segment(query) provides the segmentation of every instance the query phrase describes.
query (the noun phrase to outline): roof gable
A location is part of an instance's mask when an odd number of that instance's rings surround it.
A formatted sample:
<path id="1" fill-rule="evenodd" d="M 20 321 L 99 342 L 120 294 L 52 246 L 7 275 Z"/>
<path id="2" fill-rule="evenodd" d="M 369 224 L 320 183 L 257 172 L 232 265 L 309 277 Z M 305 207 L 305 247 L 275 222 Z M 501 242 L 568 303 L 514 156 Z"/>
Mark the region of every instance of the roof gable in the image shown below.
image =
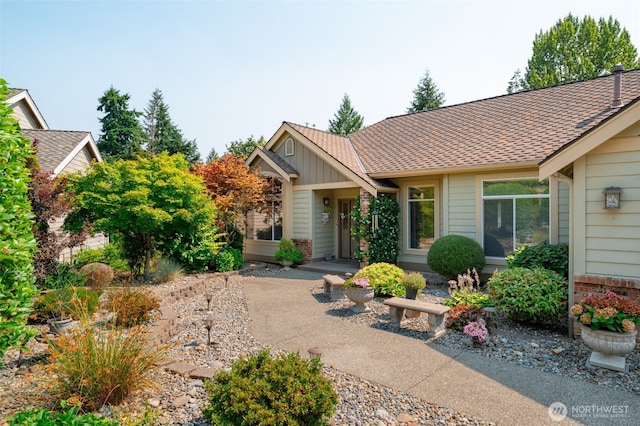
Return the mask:
<path id="1" fill-rule="evenodd" d="M 22 110 L 18 117 L 19 122 L 22 129 L 34 128 L 37 129 L 49 129 L 47 124 L 28 91 L 24 89 L 17 89 L 13 88 L 9 90 L 7 102 L 11 107 L 15 109 L 17 108 Z"/>
<path id="2" fill-rule="evenodd" d="M 102 158 L 90 132 L 72 131 L 39 130 L 25 129 L 23 132 L 24 136 L 33 142 L 38 141 L 38 159 L 41 169 L 51 171 L 56 175 L 64 171 L 69 164 L 82 149 L 88 149 L 90 155 L 96 162 L 101 162 Z"/>

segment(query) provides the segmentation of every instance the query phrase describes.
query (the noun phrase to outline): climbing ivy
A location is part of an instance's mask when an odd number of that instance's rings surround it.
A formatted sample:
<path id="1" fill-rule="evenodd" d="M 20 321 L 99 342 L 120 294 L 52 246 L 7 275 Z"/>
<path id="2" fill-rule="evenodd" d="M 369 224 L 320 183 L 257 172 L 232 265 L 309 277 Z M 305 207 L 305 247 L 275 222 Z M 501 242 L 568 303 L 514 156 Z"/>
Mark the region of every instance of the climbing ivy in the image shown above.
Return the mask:
<path id="1" fill-rule="evenodd" d="M 399 205 L 395 198 L 390 195 L 382 194 L 378 197 L 371 197 L 367 215 L 362 213 L 360 196 L 356 197 L 356 202 L 351 212 L 352 225 L 351 232 L 353 237 L 357 244 L 354 256 L 360 262 L 365 256 L 370 264 L 381 262 L 396 264 L 399 253 L 399 237 L 400 233 L 399 214 Z M 378 226 L 376 232 L 372 231 L 373 215 L 375 211 L 378 216 Z M 368 241 L 368 247 L 366 252 L 361 250 L 360 241 Z"/>

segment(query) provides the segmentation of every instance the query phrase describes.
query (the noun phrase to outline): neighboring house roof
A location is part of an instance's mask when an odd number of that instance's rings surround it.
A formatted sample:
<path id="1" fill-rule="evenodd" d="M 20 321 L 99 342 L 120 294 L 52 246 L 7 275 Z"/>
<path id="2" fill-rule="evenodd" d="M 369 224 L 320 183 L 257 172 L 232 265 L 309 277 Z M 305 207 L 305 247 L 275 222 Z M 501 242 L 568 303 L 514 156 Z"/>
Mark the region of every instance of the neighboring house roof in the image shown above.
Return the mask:
<path id="1" fill-rule="evenodd" d="M 38 160 L 42 170 L 51 171 L 56 175 L 62 172 L 83 148 L 87 148 L 92 158 L 99 162 L 103 160 L 90 132 L 76 131 L 64 131 L 24 129 L 23 134 L 33 142 L 38 141 Z"/>
<path id="2" fill-rule="evenodd" d="M 370 177 L 394 177 L 496 167 L 504 168 L 509 165 L 536 166 L 551 155 L 585 135 L 612 117 L 624 111 L 640 94 L 640 69 L 622 73 L 622 108 L 610 108 L 613 100 L 613 75 L 546 88 L 516 93 L 412 114 L 388 118 L 366 128 L 348 137 Z M 324 139 L 314 140 L 320 146 L 328 145 Z"/>

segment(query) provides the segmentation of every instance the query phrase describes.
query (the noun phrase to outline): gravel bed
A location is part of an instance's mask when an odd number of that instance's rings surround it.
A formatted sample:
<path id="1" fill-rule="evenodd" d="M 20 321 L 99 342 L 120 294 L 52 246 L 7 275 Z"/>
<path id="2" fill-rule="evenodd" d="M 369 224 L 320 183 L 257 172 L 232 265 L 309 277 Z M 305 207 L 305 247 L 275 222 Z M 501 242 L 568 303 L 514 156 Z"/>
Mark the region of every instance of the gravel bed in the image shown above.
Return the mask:
<path id="1" fill-rule="evenodd" d="M 252 278 L 233 274 L 227 284 L 220 275 L 186 276 L 173 283 L 153 287 L 161 294 L 205 277 L 202 296 L 181 299 L 169 305 L 176 312 L 179 332 L 170 343 L 167 356 L 198 366 L 229 369 L 233 361 L 249 354 L 255 354 L 266 347 L 252 337 L 242 282 Z M 422 318 L 405 319 L 399 333 L 437 345 L 477 352 L 482 355 L 525 366 L 640 394 L 640 350 L 626 356 L 631 363 L 631 373 L 624 374 L 602 369 L 589 369 L 584 364 L 590 351 L 578 340 L 571 339 L 564 334 L 548 330 L 539 330 L 515 324 L 497 315 L 489 322 L 490 340 L 484 346 L 474 347 L 463 333 L 452 331 L 431 343 L 425 333 L 425 322 Z M 378 384 L 364 380 L 329 367 L 323 367 L 324 374 L 332 380 L 340 398 L 332 420 L 331 425 L 367 425 L 376 426 L 417 424 L 421 425 L 490 424 Z M 209 425 L 201 415 L 206 396 L 202 380 L 192 379 L 160 368 L 153 371 L 150 387 L 135 394 L 122 406 L 102 409 L 105 415 L 125 416 L 140 412 L 148 406 L 156 424 L 183 425 Z M 18 351 L 10 351 L 5 358 L 5 367 L 0 369 L 0 426 L 5 424 L 6 416 L 17 411 L 49 404 L 47 383 L 43 381 L 45 340 L 37 337 L 28 343 L 31 351 L 18 363 Z M 352 305 L 347 299 L 329 303 L 321 285 L 309 286 L 310 292 L 343 320 L 386 330 L 389 326 L 388 310 L 378 297 L 369 304 L 373 312 L 355 315 L 347 308 Z M 448 294 L 445 287 L 425 290 L 419 297 L 426 301 L 441 302 Z M 215 318 L 211 333 L 212 345 L 206 345 L 207 333 L 202 320 L 210 313 Z M 254 271 L 253 275 L 277 275 L 285 272 L 265 269 Z M 208 313 L 204 296 L 208 292 L 214 293 L 216 302 L 212 303 Z M 276 348 L 271 348 L 272 355 L 280 353 Z"/>

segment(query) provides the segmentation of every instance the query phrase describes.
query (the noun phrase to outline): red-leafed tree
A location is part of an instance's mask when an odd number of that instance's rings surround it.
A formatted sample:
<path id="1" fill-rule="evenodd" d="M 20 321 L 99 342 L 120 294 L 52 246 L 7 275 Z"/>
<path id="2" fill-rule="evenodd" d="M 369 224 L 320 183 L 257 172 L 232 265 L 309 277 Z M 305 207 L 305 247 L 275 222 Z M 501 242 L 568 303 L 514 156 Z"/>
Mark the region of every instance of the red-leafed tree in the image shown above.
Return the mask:
<path id="1" fill-rule="evenodd" d="M 242 157 L 226 154 L 217 160 L 213 160 L 205 164 L 195 164 L 192 169 L 193 173 L 203 178 L 208 192 L 219 211 L 218 222 L 221 231 L 225 233 L 227 245 L 234 246 L 234 242 L 242 240 L 238 234 L 237 221 L 243 219 L 248 211 L 253 209 L 260 210 L 265 207 L 272 189 L 271 181 L 262 177 L 257 170 L 252 170 L 246 166 Z"/>
<path id="2" fill-rule="evenodd" d="M 30 202 L 34 216 L 32 229 L 37 242 L 37 250 L 34 256 L 34 264 L 36 283 L 41 284 L 47 276 L 55 272 L 62 250 L 79 244 L 86 239 L 86 233 L 71 234 L 51 229 L 51 225 L 54 220 L 61 218 L 72 208 L 65 193 L 68 180 L 64 177 L 56 176 L 50 171 L 41 170 L 37 158 L 37 148 L 38 140 L 34 144 L 34 157 L 30 159 L 27 164 L 30 170 L 31 181 L 27 195 Z"/>

